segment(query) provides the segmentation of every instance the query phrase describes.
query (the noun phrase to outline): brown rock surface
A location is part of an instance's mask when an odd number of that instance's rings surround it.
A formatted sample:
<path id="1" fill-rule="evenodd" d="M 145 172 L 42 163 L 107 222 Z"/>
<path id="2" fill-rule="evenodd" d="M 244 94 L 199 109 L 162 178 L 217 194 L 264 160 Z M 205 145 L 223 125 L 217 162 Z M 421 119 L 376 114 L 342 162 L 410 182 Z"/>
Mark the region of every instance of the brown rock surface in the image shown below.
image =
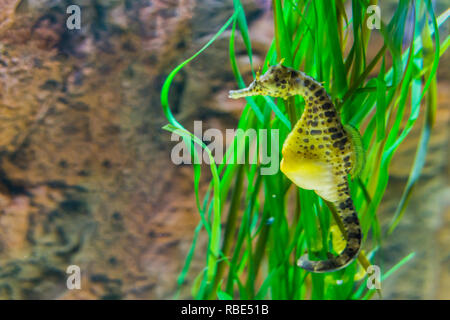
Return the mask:
<path id="1" fill-rule="evenodd" d="M 198 218 L 192 191 L 192 171 L 190 167 L 175 167 L 170 161 L 169 135 L 160 129 L 166 123 L 159 102 L 159 91 L 168 71 L 203 45 L 205 41 L 232 14 L 232 2 L 179 0 L 169 1 L 96 1 L 78 1 L 82 15 L 82 30 L 68 30 L 65 26 L 67 16 L 65 3 L 49 1 L 0 1 L 0 229 L 0 299 L 41 298 L 169 298 L 173 296 L 177 277 L 183 264 Z M 227 41 L 219 41 L 217 46 L 188 70 L 177 76 L 172 104 L 175 113 L 189 128 L 193 119 L 210 117 L 205 110 L 217 109 L 208 105 L 214 90 L 201 84 L 215 76 L 217 88 L 225 80 L 234 79 L 227 65 Z M 66 289 L 66 268 L 72 264 L 80 265 L 82 275 L 82 290 Z M 235 119 L 230 116 L 223 121 L 235 123 Z M 223 68 L 207 68 L 212 63 Z M 259 9 L 253 5 L 252 10 L 257 13 Z"/>

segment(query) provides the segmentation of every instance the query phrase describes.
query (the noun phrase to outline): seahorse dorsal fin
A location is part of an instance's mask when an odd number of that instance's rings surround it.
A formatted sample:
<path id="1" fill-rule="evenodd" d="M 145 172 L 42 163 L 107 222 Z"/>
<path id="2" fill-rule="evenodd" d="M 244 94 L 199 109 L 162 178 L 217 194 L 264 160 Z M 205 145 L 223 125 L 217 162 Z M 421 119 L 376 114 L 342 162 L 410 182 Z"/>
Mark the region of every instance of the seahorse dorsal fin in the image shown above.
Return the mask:
<path id="1" fill-rule="evenodd" d="M 349 124 L 345 124 L 344 128 L 348 135 L 351 141 L 353 146 L 354 156 L 354 162 L 350 173 L 353 179 L 360 176 L 361 173 L 364 168 L 365 162 L 365 153 L 362 141 L 362 138 L 358 130 Z"/>

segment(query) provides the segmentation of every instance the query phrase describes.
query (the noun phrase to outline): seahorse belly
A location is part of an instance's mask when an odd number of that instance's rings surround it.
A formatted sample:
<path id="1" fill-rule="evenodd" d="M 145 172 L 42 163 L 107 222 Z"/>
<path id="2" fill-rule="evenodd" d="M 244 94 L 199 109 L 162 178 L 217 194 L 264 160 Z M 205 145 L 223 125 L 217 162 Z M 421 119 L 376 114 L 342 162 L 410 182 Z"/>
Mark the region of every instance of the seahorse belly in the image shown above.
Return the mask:
<path id="1" fill-rule="evenodd" d="M 283 158 L 280 164 L 281 171 L 292 181 L 301 188 L 315 191 L 321 197 L 328 201 L 334 201 L 338 198 L 335 186 L 334 176 L 332 172 L 332 166 L 328 163 L 311 159 L 293 159 Z"/>

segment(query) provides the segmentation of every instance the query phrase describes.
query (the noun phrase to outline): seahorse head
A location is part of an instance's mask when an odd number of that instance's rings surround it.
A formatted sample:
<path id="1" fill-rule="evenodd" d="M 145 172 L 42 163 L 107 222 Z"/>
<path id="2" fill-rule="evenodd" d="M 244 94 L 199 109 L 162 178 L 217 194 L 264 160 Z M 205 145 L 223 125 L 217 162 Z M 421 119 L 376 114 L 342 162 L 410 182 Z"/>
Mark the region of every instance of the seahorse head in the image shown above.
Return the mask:
<path id="1" fill-rule="evenodd" d="M 270 66 L 266 72 L 262 76 L 257 75 L 255 80 L 246 88 L 239 90 L 233 90 L 229 92 L 229 97 L 235 99 L 243 97 L 259 95 L 286 98 L 293 95 L 293 88 L 296 84 L 296 79 L 298 75 L 298 72 L 290 68 L 283 66 L 281 61 L 280 63 L 274 66 Z"/>

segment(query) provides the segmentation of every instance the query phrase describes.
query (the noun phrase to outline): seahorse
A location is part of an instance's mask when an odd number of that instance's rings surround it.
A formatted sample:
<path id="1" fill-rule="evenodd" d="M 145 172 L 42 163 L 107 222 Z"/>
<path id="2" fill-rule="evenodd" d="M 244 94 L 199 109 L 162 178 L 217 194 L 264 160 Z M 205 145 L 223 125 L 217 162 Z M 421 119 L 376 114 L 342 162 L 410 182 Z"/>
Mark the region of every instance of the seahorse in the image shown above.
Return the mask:
<path id="1" fill-rule="evenodd" d="M 348 178 L 348 174 L 356 175 L 361 169 L 361 144 L 355 136 L 356 130 L 342 125 L 338 112 L 322 84 L 304 73 L 282 65 L 282 60 L 279 64 L 269 67 L 262 77 L 258 74 L 253 82 L 245 89 L 229 91 L 229 97 L 234 99 L 251 96 L 260 95 L 276 97 L 286 99 L 291 96 L 302 95 L 305 101 L 305 110 L 284 142 L 282 149 L 281 171 L 296 185 L 301 188 L 315 191 L 320 197 L 334 205 L 342 221 L 347 237 L 347 243 L 345 248 L 337 257 L 329 253 L 327 260 L 315 261 L 309 259 L 306 253 L 297 262 L 298 266 L 309 271 L 318 273 L 335 271 L 346 267 L 358 256 L 361 247 L 362 233 L 358 217 L 350 193 Z"/>

